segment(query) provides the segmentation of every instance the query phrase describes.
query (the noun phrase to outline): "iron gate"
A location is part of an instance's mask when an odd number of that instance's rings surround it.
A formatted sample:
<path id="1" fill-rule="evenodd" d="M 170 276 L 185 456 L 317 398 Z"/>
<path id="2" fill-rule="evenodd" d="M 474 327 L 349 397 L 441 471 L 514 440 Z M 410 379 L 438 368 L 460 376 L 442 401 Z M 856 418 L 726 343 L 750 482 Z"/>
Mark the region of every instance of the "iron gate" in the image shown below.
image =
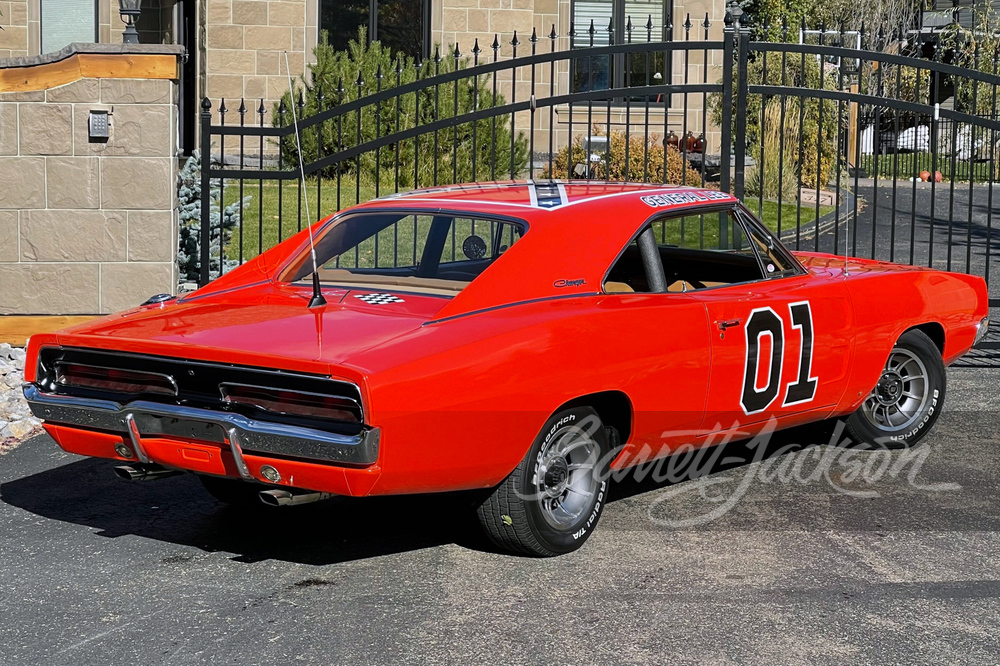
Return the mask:
<path id="1" fill-rule="evenodd" d="M 356 202 L 414 187 L 505 178 L 579 178 L 687 184 L 721 188 L 745 200 L 791 247 L 933 266 L 983 275 L 992 290 L 997 279 L 993 227 L 1000 144 L 998 49 L 980 59 L 977 44 L 973 68 L 871 49 L 863 30 L 857 38 L 860 49 L 844 47 L 844 32 L 782 28 L 776 41 L 761 41 L 727 14 L 720 39 L 711 39 L 712 22 L 654 25 L 651 17 L 641 26 L 628 18 L 624 28 L 588 26 L 561 38 L 554 32 L 479 45 L 411 63 L 399 58 L 366 80 L 360 70 L 356 79 L 303 97 L 302 86 L 273 110 L 241 100 L 236 110 L 204 99 L 201 113 L 202 220 L 212 220 L 212 191 L 243 220 L 231 238 L 212 239 L 213 223 L 201 225 L 201 285 L 216 276 L 210 271 L 213 256 L 222 271 L 250 258 L 316 220 L 303 218 L 306 208 L 318 219 Z M 294 117 L 309 149 L 302 180 L 297 159 Z M 965 108 L 942 99 L 942 90 L 963 91 Z M 812 44 L 789 36 L 815 34 Z"/>

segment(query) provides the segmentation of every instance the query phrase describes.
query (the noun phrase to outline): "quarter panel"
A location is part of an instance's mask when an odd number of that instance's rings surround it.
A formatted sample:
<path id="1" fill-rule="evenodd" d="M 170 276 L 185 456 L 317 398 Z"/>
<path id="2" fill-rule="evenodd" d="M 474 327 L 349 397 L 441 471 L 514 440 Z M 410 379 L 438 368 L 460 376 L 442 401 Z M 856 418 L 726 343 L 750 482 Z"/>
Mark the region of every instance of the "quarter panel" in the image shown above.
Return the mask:
<path id="1" fill-rule="evenodd" d="M 685 439 L 699 424 L 703 411 L 708 372 L 707 318 L 703 306 L 684 295 L 595 295 L 537 302 L 428 325 L 416 334 L 357 361 L 373 371 L 369 374 L 372 422 L 382 428 L 382 475 L 371 492 L 381 494 L 491 487 L 507 476 L 523 457 L 546 419 L 563 403 L 583 394 L 619 389 L 627 394 L 635 409 L 630 448 L 650 444 L 647 456 L 657 455 L 673 441 L 663 431 L 683 430 Z M 390 359 L 401 357 L 400 350 L 407 350 L 410 360 L 389 366 Z"/>

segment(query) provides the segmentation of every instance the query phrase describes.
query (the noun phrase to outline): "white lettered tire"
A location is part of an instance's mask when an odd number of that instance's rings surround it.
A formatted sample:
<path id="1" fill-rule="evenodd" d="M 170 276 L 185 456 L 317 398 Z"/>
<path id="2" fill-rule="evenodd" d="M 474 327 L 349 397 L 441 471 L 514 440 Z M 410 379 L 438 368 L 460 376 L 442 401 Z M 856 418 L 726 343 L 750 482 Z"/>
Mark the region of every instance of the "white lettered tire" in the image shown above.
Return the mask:
<path id="1" fill-rule="evenodd" d="M 913 447 L 926 435 L 940 415 L 946 394 L 946 374 L 940 350 L 926 334 L 916 329 L 905 332 L 899 339 L 890 354 L 879 381 L 862 405 L 847 419 L 846 428 L 857 444 L 871 448 L 898 449 Z"/>
<path id="2" fill-rule="evenodd" d="M 610 458 L 607 433 L 596 411 L 584 406 L 562 410 L 549 419 L 519 465 L 476 510 L 481 524 L 491 542 L 504 550 L 538 556 L 552 556 L 570 552 L 582 546 L 596 527 L 607 500 Z"/>

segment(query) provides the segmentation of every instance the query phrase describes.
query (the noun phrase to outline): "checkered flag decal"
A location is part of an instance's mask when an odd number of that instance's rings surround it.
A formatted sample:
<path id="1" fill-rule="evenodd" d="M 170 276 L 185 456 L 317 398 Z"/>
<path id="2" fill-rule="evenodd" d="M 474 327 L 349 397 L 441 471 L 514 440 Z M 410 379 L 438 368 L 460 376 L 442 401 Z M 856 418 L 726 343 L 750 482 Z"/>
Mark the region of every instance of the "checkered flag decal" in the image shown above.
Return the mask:
<path id="1" fill-rule="evenodd" d="M 355 297 L 367 303 L 374 305 L 379 305 L 391 303 L 401 303 L 405 302 L 404 300 L 388 293 L 371 293 L 367 294 L 361 294 L 355 295 Z"/>

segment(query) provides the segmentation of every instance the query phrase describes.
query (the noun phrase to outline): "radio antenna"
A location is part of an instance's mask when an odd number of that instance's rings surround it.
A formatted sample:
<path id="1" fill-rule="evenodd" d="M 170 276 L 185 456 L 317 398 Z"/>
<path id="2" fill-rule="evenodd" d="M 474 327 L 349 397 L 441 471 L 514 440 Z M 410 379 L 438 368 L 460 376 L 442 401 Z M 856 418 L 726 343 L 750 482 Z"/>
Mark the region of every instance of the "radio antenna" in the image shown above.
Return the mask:
<path id="1" fill-rule="evenodd" d="M 309 211 L 308 194 L 303 197 L 305 202 L 306 217 L 309 222 L 307 226 L 310 245 L 311 258 L 313 267 L 312 278 L 313 293 L 308 305 L 309 308 L 320 307 L 328 303 L 322 294 L 318 272 L 318 265 L 312 228 L 312 219 Z M 290 99 L 290 107 L 292 112 L 294 129 L 300 174 L 300 188 L 305 188 L 305 175 L 299 126 L 295 108 L 294 92 L 290 72 L 287 50 L 284 54 Z M 317 205 L 321 205 L 318 200 Z"/>

